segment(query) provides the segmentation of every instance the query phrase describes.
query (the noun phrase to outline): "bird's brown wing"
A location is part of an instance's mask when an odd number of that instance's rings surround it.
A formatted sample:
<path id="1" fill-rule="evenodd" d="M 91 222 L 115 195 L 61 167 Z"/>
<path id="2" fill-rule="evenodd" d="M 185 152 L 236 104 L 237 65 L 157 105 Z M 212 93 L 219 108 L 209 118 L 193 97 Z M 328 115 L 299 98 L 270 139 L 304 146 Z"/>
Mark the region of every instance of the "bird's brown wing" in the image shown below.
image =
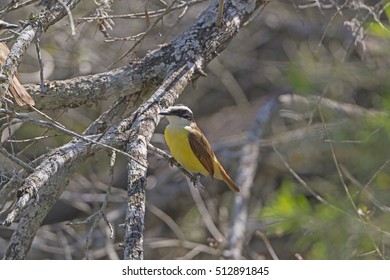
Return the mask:
<path id="1" fill-rule="evenodd" d="M 189 143 L 194 153 L 198 159 L 212 177 L 214 176 L 214 169 L 213 160 L 214 154 L 209 143 L 201 131 L 196 127 L 191 127 L 191 129 L 188 137 L 189 141 Z"/>
<path id="2" fill-rule="evenodd" d="M 34 106 L 35 104 L 34 100 L 32 98 L 27 92 L 25 88 L 20 83 L 16 76 L 14 76 L 12 81 L 9 86 L 9 90 L 16 102 L 19 106 L 29 105 Z"/>
<path id="3" fill-rule="evenodd" d="M 14 76 L 9 86 L 9 91 L 14 98 L 17 104 L 20 106 L 26 105 L 26 104 L 34 106 L 35 104 L 34 100 L 32 98 L 28 93 L 25 88 L 21 85 L 16 76 Z M 8 48 L 4 43 L 0 43 L 0 66 L 3 66 L 9 53 L 9 49 Z"/>

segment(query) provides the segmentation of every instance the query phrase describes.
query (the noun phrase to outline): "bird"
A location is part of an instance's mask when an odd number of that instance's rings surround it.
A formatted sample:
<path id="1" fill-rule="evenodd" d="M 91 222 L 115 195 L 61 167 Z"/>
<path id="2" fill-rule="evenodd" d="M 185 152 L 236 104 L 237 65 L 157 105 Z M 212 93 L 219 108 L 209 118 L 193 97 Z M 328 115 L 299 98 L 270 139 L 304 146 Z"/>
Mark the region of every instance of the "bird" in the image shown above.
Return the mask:
<path id="1" fill-rule="evenodd" d="M 30 105 L 34 107 L 35 103 L 33 99 L 28 93 L 24 87 L 21 84 L 15 74 L 9 86 L 9 93 L 7 92 L 8 95 L 10 93 L 16 102 L 19 106 Z M 6 44 L 0 42 L 0 68 L 3 66 L 8 56 L 9 52 L 9 50 Z M 17 28 L 18 26 L 14 24 L 8 23 L 4 21 L 0 20 L 0 35 L 7 31 L 7 30 Z"/>
<path id="2" fill-rule="evenodd" d="M 185 168 L 195 174 L 209 175 L 213 178 L 224 181 L 232 191 L 239 192 L 239 188 L 233 181 L 227 173 L 217 158 L 203 132 L 200 130 L 195 121 L 193 113 L 186 105 L 175 105 L 159 112 L 159 114 L 165 116 L 168 120 L 169 124 L 165 127 L 164 135 L 165 141 L 174 159 L 180 163 Z"/>

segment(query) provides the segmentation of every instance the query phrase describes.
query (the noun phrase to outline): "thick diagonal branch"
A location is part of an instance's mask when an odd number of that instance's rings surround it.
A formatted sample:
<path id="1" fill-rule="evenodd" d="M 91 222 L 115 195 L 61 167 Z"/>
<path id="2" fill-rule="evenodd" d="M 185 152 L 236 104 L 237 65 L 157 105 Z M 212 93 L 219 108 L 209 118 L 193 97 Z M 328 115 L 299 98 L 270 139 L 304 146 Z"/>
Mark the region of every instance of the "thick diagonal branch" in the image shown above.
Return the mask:
<path id="1" fill-rule="evenodd" d="M 147 147 L 149 143 L 160 118 L 158 112 L 163 108 L 173 105 L 178 96 L 182 93 L 194 75 L 196 68 L 194 64 L 192 67 L 184 66 L 176 72 L 169 76 L 151 98 L 142 106 L 138 109 L 130 132 L 127 150 L 130 155 L 138 160 L 136 161 L 130 159 L 128 165 L 128 199 L 126 221 L 125 244 L 124 259 L 143 259 L 143 234 L 144 226 L 145 204 L 146 170 L 140 163 L 147 166 Z"/>

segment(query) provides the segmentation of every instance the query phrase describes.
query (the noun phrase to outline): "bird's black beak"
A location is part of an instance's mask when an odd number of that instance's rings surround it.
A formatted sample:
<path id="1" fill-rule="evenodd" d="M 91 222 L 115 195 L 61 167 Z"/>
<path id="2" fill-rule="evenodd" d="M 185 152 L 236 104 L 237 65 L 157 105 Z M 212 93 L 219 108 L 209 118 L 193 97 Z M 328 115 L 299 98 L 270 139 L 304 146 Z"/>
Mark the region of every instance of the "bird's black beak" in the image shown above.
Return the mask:
<path id="1" fill-rule="evenodd" d="M 171 115 L 171 112 L 168 110 L 163 110 L 158 114 L 163 115 Z"/>

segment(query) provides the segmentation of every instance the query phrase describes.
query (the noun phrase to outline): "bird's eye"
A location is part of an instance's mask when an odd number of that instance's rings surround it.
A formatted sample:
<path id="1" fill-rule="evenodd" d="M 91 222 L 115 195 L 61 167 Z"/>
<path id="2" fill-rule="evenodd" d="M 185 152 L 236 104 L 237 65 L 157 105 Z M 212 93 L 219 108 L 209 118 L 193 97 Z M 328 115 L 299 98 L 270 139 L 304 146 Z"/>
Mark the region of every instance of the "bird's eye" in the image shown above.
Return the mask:
<path id="1" fill-rule="evenodd" d="M 192 118 L 191 114 L 187 111 L 182 111 L 184 112 L 181 112 L 182 117 L 186 119 L 191 120 Z"/>

